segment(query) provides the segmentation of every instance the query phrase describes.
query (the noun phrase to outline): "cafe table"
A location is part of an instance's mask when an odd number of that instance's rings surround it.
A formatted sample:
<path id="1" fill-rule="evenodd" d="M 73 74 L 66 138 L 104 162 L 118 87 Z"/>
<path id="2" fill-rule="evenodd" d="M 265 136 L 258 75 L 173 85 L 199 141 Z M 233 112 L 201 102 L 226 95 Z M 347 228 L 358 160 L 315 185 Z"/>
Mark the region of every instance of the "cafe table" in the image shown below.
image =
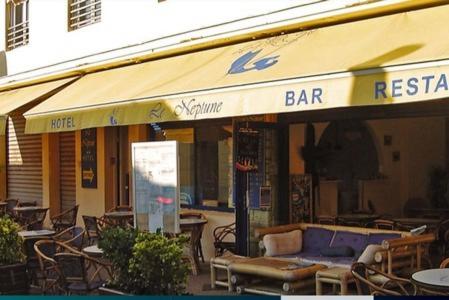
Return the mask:
<path id="1" fill-rule="evenodd" d="M 41 237 L 50 237 L 56 233 L 54 230 L 50 230 L 42 229 L 44 230 L 39 230 L 23 231 L 19 231 L 18 233 L 22 238 Z"/>
<path id="2" fill-rule="evenodd" d="M 102 262 L 101 263 L 93 264 L 89 264 L 88 267 L 89 268 L 92 266 L 94 268 L 94 272 L 92 278 L 96 277 L 94 276 L 99 276 L 101 279 L 101 271 L 104 269 L 109 277 L 110 278 L 112 278 L 112 272 L 110 264 L 103 259 L 103 250 L 96 245 L 92 245 L 84 248 L 82 250 L 83 253 L 94 259 L 98 262 Z"/>
<path id="3" fill-rule="evenodd" d="M 194 263 L 192 271 L 194 275 L 198 274 L 199 266 L 198 246 L 201 238 L 202 227 L 207 223 L 207 219 L 196 219 L 192 218 L 192 219 L 187 218 L 179 220 L 180 224 L 180 228 L 181 232 L 185 233 L 190 232 L 190 245 L 189 249 L 190 255 L 193 259 Z"/>
<path id="4" fill-rule="evenodd" d="M 420 289 L 426 289 L 424 290 L 434 291 L 438 293 L 447 293 L 449 296 L 449 268 L 442 268 L 440 269 L 430 269 L 419 271 L 413 274 L 412 273 L 411 282 L 413 283 Z"/>

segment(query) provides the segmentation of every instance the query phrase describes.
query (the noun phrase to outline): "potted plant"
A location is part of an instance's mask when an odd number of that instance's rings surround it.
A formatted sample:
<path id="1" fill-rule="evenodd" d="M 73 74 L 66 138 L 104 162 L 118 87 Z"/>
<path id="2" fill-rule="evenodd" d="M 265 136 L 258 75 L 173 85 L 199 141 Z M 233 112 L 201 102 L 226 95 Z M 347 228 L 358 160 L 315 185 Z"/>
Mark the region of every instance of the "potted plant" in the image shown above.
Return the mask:
<path id="1" fill-rule="evenodd" d="M 146 295 L 179 295 L 185 293 L 188 271 L 187 263 L 183 259 L 183 247 L 186 240 L 184 237 L 178 238 L 169 238 L 159 233 L 138 232 L 136 229 L 110 228 L 104 232 L 98 246 L 103 250 L 105 258 L 109 259 L 112 265 L 114 275 L 111 281 L 108 285 L 100 289 L 102 294 L 110 294 L 121 295 L 125 294 Z"/>
<path id="2" fill-rule="evenodd" d="M 24 255 L 22 251 L 23 245 L 23 240 L 18 234 L 20 226 L 7 216 L 0 217 L 0 294 L 28 294 L 29 285 L 26 270 L 26 265 L 24 262 Z"/>

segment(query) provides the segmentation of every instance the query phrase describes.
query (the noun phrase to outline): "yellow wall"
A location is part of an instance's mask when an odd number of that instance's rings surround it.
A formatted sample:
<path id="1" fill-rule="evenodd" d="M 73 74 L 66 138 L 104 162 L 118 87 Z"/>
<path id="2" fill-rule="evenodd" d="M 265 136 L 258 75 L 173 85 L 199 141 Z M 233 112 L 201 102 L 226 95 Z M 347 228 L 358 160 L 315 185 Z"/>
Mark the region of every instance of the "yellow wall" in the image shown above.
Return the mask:
<path id="1" fill-rule="evenodd" d="M 75 141 L 76 149 L 76 154 L 75 158 L 76 164 L 76 203 L 80 205 L 79 208 L 77 224 L 85 225 L 82 220 L 82 215 L 96 216 L 99 217 L 103 215 L 105 211 L 105 167 L 104 163 L 105 147 L 104 149 L 105 139 L 104 128 L 97 128 L 97 182 L 97 188 L 93 189 L 81 188 L 81 131 L 76 131 L 76 143 Z"/>

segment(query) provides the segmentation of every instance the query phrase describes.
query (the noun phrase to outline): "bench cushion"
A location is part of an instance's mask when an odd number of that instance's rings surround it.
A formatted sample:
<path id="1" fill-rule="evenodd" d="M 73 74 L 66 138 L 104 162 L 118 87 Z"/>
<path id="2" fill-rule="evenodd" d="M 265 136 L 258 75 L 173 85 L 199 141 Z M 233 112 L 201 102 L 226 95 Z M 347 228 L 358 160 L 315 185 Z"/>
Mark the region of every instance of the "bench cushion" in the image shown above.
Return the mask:
<path id="1" fill-rule="evenodd" d="M 315 253 L 318 257 L 320 254 L 320 249 L 328 247 L 331 241 L 335 231 L 328 230 L 323 228 L 313 227 L 308 227 L 303 233 L 303 244 L 302 251 L 306 253 Z"/>
<path id="2" fill-rule="evenodd" d="M 355 253 L 359 252 L 359 254 L 362 253 L 365 248 L 367 244 L 367 235 L 364 234 L 345 231 L 336 231 L 335 235 L 332 241 L 330 246 L 332 247 L 349 246 L 354 249 Z"/>
<path id="3" fill-rule="evenodd" d="M 276 256 L 294 254 L 302 251 L 302 230 L 295 230 L 290 232 L 275 234 L 268 234 L 263 237 L 263 241 L 266 251 L 264 256 Z"/>
<path id="4" fill-rule="evenodd" d="M 390 233 L 371 233 L 368 235 L 368 239 L 367 244 L 374 244 L 381 245 L 383 240 L 386 240 L 400 238 L 401 236 L 400 234 Z"/>

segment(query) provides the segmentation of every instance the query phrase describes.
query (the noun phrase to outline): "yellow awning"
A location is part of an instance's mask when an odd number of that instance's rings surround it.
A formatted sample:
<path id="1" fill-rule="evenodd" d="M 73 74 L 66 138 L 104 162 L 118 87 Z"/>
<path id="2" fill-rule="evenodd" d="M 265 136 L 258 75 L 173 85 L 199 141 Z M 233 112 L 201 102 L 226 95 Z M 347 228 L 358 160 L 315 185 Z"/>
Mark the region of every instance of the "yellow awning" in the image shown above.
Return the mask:
<path id="1" fill-rule="evenodd" d="M 449 73 L 449 41 L 446 30 L 449 5 L 431 8 L 280 36 L 128 66 L 87 75 L 26 113 L 26 132 L 31 133 L 71 130 L 92 127 L 213 118 L 269 113 L 276 113 L 359 105 L 373 105 L 419 101 L 448 97 L 449 89 L 446 77 Z"/>
<path id="2" fill-rule="evenodd" d="M 0 135 L 4 135 L 6 126 L 7 115 L 13 111 L 31 102 L 48 94 L 62 86 L 70 81 L 74 80 L 74 78 L 70 78 L 51 82 L 11 90 L 0 93 Z"/>

